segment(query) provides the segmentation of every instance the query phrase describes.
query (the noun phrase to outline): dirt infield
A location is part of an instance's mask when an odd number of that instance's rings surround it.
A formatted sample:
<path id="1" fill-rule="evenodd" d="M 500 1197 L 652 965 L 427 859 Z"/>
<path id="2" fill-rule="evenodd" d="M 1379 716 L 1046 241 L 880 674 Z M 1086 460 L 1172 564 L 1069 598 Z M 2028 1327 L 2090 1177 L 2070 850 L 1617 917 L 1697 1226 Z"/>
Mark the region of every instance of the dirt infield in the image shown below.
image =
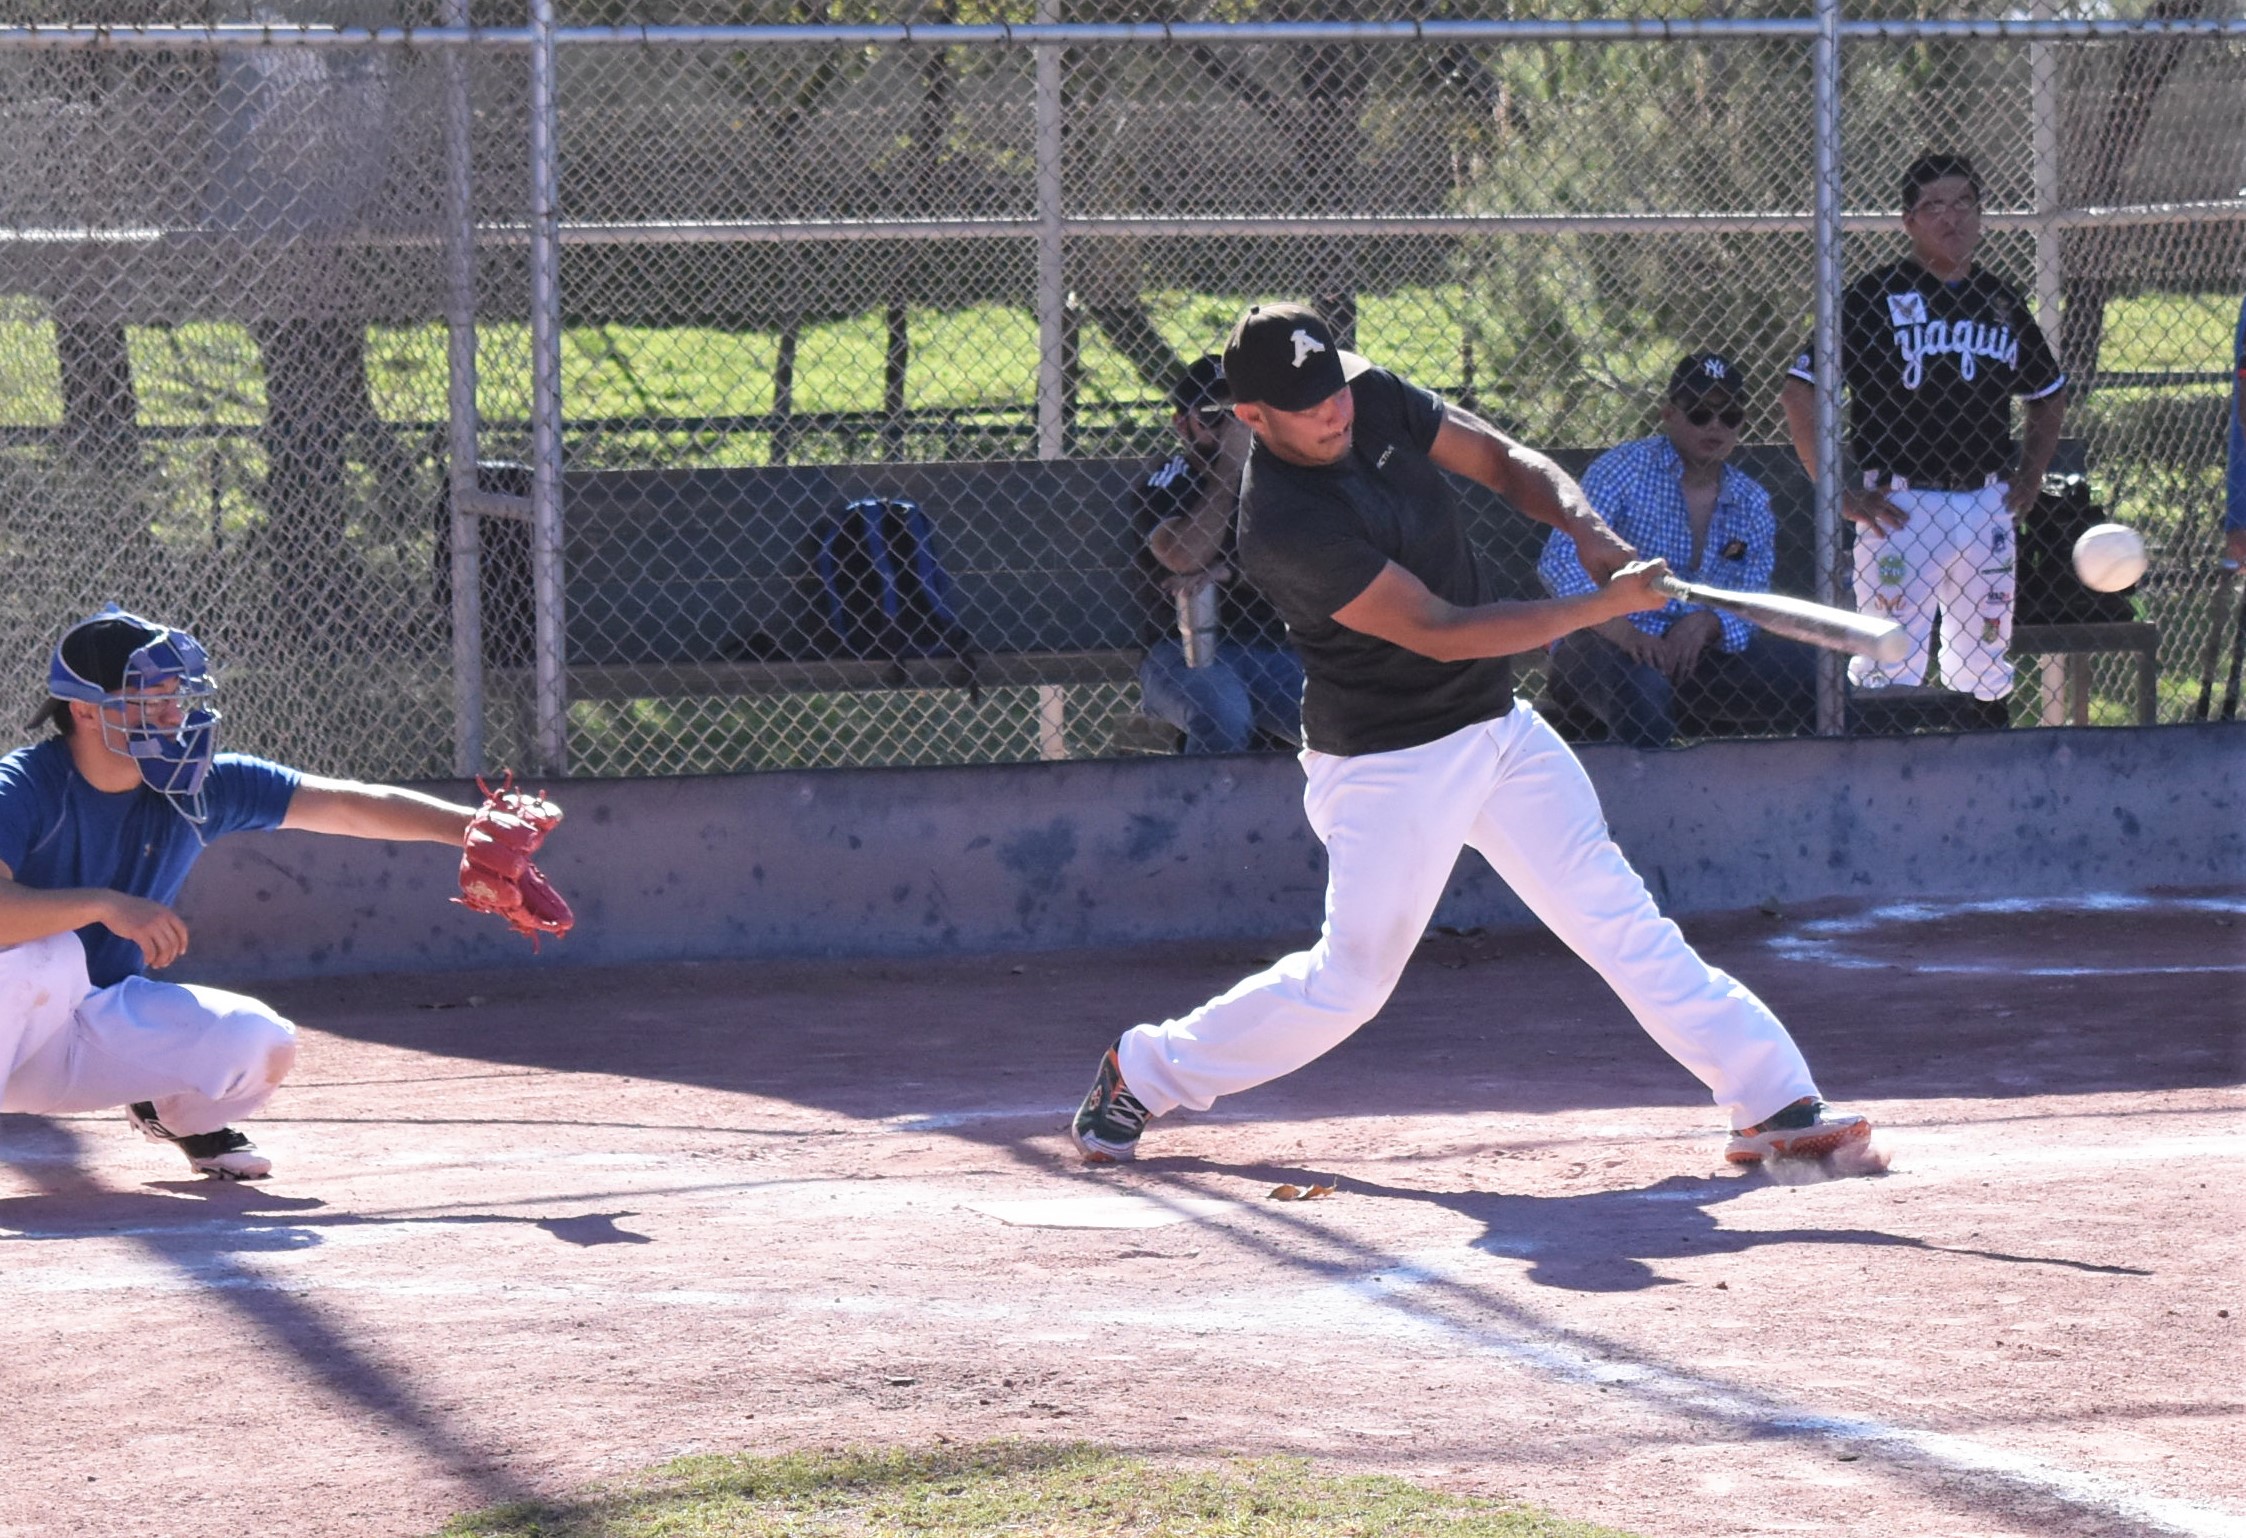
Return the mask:
<path id="1" fill-rule="evenodd" d="M 1728 1172 L 1703 1098 L 1577 961 L 1540 936 L 1435 936 L 1383 1017 L 1311 1069 L 1199 1115 L 1158 1122 L 1135 1169 L 1085 1172 L 1055 1130 L 1117 1027 L 1188 1007 L 1287 943 L 908 963 L 799 963 L 376 978 L 265 989 L 307 1029 L 297 1076 L 255 1128 L 279 1173 L 256 1188 L 195 1182 L 112 1118 L 0 1119 L 0 1336 L 8 1365 L 0 1534 L 412 1535 L 465 1508 L 571 1488 L 682 1452 L 1026 1438 L 1090 1439 L 1156 1455 L 1278 1451 L 1536 1503 L 1652 1535 L 2244 1533 L 2246 899 L 2182 897 L 2090 907 L 1843 908 L 1704 923 L 1694 935 L 1793 1024 L 1831 1097 L 1875 1115 L 1896 1159 L 1888 1176 L 1798 1185 Z M 1339 1177 L 1333 1199 L 1279 1204 L 1272 1185 Z"/>

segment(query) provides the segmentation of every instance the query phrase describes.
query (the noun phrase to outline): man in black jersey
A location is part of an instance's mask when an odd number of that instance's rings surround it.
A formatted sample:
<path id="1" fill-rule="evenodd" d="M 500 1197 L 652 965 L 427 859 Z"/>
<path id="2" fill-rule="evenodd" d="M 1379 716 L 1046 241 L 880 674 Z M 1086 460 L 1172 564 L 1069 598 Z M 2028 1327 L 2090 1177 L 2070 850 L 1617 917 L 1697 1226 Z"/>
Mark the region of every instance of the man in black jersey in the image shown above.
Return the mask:
<path id="1" fill-rule="evenodd" d="M 1841 372 L 1849 397 L 1850 472 L 1842 512 L 1855 525 L 1854 578 L 1858 608 L 1902 623 L 1914 646 L 1899 664 L 1855 658 L 1849 676 L 1861 688 L 1920 684 L 1928 672 L 1939 617 L 1942 682 L 1988 703 L 1990 724 L 2001 725 L 2014 676 L 2007 656 L 2013 617 L 2016 523 L 2034 503 L 2061 433 L 2067 380 L 2020 294 L 1971 259 L 1980 239 L 1980 181 L 1964 156 L 1924 155 L 1905 172 L 1901 217 L 1912 256 L 1867 273 L 1848 288 L 1841 302 Z M 1813 356 L 1805 350 L 1783 388 L 1781 402 L 1797 452 L 1814 480 L 1817 464 Z M 2011 400 L 2024 399 L 2025 429 L 2017 448 L 2011 438 Z"/>
<path id="2" fill-rule="evenodd" d="M 1280 612 L 1304 662 L 1305 810 L 1329 857 L 1326 919 L 1320 940 L 1179 1019 L 1131 1028 L 1107 1054 L 1070 1130 L 1090 1161 L 1131 1159 L 1147 1120 L 1282 1076 L 1336 1046 L 1382 1007 L 1424 932 L 1464 845 L 1480 852 L 1534 912 L 1607 980 L 1657 1042 L 1706 1084 L 1736 1130 L 1725 1155 L 1739 1164 L 1863 1149 L 1870 1130 L 1861 1117 L 1827 1118 L 1806 1064 L 1783 1025 L 1746 987 L 1704 963 L 1656 906 L 1608 833 L 1595 791 L 1565 743 L 1513 694 L 1508 657 L 1620 615 L 1661 608 L 1662 561 L 1640 561 L 1552 461 L 1340 347 L 1314 311 L 1284 304 L 1250 310 L 1235 327 L 1223 357 L 1238 416 L 1255 434 L 1239 498 L 1239 553 L 1245 573 Z M 1595 590 L 1537 601 L 1492 600 L 1444 471 L 1480 482 L 1571 539 Z"/>
<path id="3" fill-rule="evenodd" d="M 1148 605 L 1145 629 L 1147 650 L 1137 672 L 1145 711 L 1181 729 L 1187 754 L 1242 752 L 1253 746 L 1258 731 L 1292 745 L 1298 741 L 1302 671 L 1275 611 L 1237 573 L 1234 512 L 1250 434 L 1229 412 L 1230 396 L 1218 357 L 1208 354 L 1191 364 L 1172 393 L 1172 427 L 1181 447 L 1148 468 L 1134 496 L 1134 537 Z M 1178 598 L 1202 589 L 1213 592 L 1216 623 L 1212 656 L 1189 659 L 1180 636 Z"/>

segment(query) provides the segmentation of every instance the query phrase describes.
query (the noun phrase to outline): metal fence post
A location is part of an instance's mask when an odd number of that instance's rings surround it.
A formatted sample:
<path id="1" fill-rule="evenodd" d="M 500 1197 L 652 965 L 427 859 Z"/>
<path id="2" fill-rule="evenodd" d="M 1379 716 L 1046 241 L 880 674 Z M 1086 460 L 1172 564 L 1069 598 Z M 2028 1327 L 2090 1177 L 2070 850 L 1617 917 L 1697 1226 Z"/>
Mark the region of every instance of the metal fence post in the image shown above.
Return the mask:
<path id="1" fill-rule="evenodd" d="M 463 47 L 449 47 L 445 58 L 447 188 L 446 237 L 449 282 L 447 420 L 453 690 L 455 719 L 453 770 L 460 778 L 482 773 L 485 766 L 485 712 L 481 633 L 480 514 L 476 506 L 478 442 L 475 277 L 476 256 L 472 176 L 470 61 Z M 469 22 L 468 0 L 446 0 L 445 24 L 464 28 Z"/>
<path id="2" fill-rule="evenodd" d="M 567 707 L 564 670 L 565 608 L 560 472 L 562 455 L 561 384 L 562 324 L 559 261 L 558 91 L 553 0 L 531 0 L 532 45 L 530 66 L 532 421 L 532 555 L 535 616 L 535 755 L 541 773 L 568 774 Z"/>
<path id="3" fill-rule="evenodd" d="M 1839 306 L 1842 280 L 1841 114 L 1840 0 L 1815 0 L 1818 33 L 1813 46 L 1815 165 L 1813 240 L 1815 255 L 1814 331 L 1815 431 L 1818 446 L 1814 525 L 1817 591 L 1829 602 L 1848 607 L 1840 558 L 1842 478 L 1841 389 Z M 1846 681 L 1843 661 L 1836 653 L 1820 652 L 1817 697 L 1817 730 L 1820 735 L 1841 735 L 1846 729 Z"/>
<path id="4" fill-rule="evenodd" d="M 2040 40 L 2029 43 L 2030 101 L 2030 132 L 2035 212 L 2039 220 L 2035 232 L 2035 299 L 2037 320 L 2055 346 L 2061 336 L 2061 236 L 2055 220 L 2061 206 L 2061 192 L 2056 54 L 2051 44 Z M 2038 20 L 2049 20 L 2054 14 L 2053 0 L 2033 0 L 2031 15 Z"/>
<path id="5" fill-rule="evenodd" d="M 1067 369 L 1066 294 L 1063 236 L 1063 147 L 1062 48 L 1055 44 L 1038 44 L 1034 51 L 1034 153 L 1037 217 L 1036 305 L 1039 325 L 1039 351 L 1036 388 L 1037 456 L 1044 461 L 1065 456 Z M 1036 19 L 1040 24 L 1060 21 L 1060 0 L 1037 0 Z"/>

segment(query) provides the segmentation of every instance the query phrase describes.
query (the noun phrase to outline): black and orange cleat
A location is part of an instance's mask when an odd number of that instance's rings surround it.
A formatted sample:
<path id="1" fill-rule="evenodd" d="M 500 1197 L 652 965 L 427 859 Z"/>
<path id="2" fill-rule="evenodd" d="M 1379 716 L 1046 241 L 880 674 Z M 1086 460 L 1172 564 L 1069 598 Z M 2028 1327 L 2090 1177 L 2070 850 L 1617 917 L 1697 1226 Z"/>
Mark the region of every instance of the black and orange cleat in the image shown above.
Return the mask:
<path id="1" fill-rule="evenodd" d="M 1070 1133 L 1088 1163 L 1126 1162 L 1135 1158 L 1138 1140 L 1151 1114 L 1123 1082 L 1117 1049 L 1112 1046 L 1103 1056 L 1095 1083 L 1073 1118 Z"/>
<path id="2" fill-rule="evenodd" d="M 1756 1165 L 1770 1159 L 1821 1160 L 1868 1142 L 1872 1128 L 1864 1116 L 1829 1116 L 1824 1102 L 1813 1097 L 1803 1097 L 1757 1125 L 1736 1131 L 1725 1149 L 1725 1158 L 1733 1164 Z"/>

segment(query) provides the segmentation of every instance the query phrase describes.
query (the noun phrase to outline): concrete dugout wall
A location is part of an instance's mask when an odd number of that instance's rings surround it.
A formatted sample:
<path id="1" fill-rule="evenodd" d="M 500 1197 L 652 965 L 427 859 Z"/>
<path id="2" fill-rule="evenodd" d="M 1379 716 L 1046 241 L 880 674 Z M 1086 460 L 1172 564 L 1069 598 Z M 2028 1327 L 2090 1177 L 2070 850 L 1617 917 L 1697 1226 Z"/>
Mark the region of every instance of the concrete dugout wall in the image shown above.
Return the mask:
<path id="1" fill-rule="evenodd" d="M 1309 933 L 1322 914 L 1323 854 L 1300 812 L 1301 771 L 1290 757 L 1266 756 L 573 782 L 556 791 L 569 816 L 541 861 L 580 915 L 574 934 L 545 948 L 542 964 L 599 964 L 679 958 L 857 955 L 1115 945 L 1155 940 Z M 2215 725 L 1859 740 L 1722 743 L 1654 754 L 1594 745 L 1582 752 L 1617 839 L 1672 914 L 1840 896 L 2041 896 L 2246 883 L 2246 727 Z M 203 856 L 181 901 L 195 944 L 181 975 L 212 980 L 534 963 L 529 945 L 496 922 L 450 905 L 456 861 L 442 849 L 273 832 L 226 838 Z M 1507 888 L 1471 853 L 1462 859 L 1437 919 L 1456 925 L 1533 922 Z M 472 787 L 426 787 L 467 801 Z"/>

